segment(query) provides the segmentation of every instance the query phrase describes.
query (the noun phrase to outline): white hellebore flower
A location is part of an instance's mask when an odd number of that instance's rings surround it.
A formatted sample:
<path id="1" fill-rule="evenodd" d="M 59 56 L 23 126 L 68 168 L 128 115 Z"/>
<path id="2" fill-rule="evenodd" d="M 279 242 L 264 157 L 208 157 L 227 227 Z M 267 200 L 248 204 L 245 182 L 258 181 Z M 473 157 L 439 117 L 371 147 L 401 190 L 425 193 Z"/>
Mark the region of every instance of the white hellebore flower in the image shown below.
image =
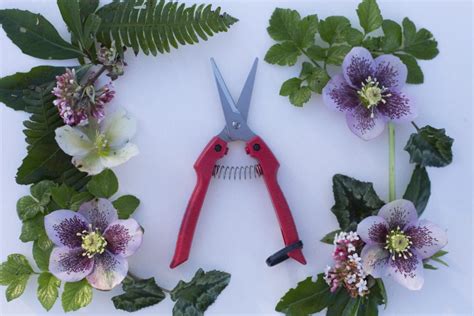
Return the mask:
<path id="1" fill-rule="evenodd" d="M 55 138 L 60 148 L 68 155 L 73 156 L 72 162 L 78 169 L 91 175 L 98 174 L 106 168 L 111 168 L 120 165 L 139 153 L 138 147 L 134 144 L 130 143 L 130 139 L 136 134 L 136 120 L 128 115 L 124 109 L 118 109 L 117 111 L 105 116 L 103 120 L 99 123 L 92 122 L 86 126 L 78 126 L 74 127 L 67 125 L 60 127 L 55 130 Z"/>

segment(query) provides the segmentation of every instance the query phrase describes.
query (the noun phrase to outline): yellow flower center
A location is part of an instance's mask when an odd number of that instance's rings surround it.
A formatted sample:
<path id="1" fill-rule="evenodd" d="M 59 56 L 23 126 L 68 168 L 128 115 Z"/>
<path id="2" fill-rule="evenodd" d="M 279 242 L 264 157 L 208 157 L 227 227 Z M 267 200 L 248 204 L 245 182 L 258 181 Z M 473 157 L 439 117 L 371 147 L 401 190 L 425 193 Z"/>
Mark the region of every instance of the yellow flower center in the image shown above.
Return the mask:
<path id="1" fill-rule="evenodd" d="M 96 137 L 95 142 L 95 146 L 97 149 L 99 156 L 106 156 L 109 154 L 110 150 L 109 142 L 105 134 L 100 134 L 98 131 Z"/>
<path id="2" fill-rule="evenodd" d="M 378 82 L 376 78 L 369 76 L 366 81 L 362 83 L 361 89 L 357 92 L 360 100 L 364 106 L 368 109 L 372 111 L 371 116 L 372 117 L 374 116 L 373 109 L 380 103 L 386 103 L 385 98 L 390 97 L 392 94 L 383 94 L 387 90 L 384 86 L 380 87 Z"/>
<path id="3" fill-rule="evenodd" d="M 82 242 L 81 246 L 84 251 L 81 255 L 86 256 L 89 258 L 93 258 L 97 254 L 101 254 L 105 251 L 107 244 L 106 239 L 102 236 L 98 230 L 92 231 L 88 231 L 84 230 L 83 232 L 77 234 L 82 237 Z"/>
<path id="4" fill-rule="evenodd" d="M 412 244 L 411 237 L 405 234 L 405 232 L 398 227 L 395 229 L 390 231 L 388 235 L 387 235 L 385 248 L 389 251 L 392 256 L 392 260 L 394 260 L 398 257 L 399 258 L 403 257 L 405 259 L 412 256 L 410 249 Z"/>

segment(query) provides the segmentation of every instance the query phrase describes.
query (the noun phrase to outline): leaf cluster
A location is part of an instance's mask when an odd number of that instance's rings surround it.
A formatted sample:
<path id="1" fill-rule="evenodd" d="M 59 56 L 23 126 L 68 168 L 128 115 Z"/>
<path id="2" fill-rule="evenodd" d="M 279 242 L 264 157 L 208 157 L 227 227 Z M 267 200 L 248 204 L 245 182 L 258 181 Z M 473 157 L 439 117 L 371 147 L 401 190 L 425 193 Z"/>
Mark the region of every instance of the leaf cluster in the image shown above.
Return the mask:
<path id="1" fill-rule="evenodd" d="M 271 38 L 278 42 L 270 48 L 266 54 L 265 59 L 268 63 L 283 66 L 292 66 L 296 64 L 300 55 L 305 57 L 298 77 L 291 78 L 284 82 L 280 90 L 280 95 L 289 97 L 290 102 L 296 106 L 301 106 L 310 100 L 312 92 L 320 94 L 330 78 L 327 69 L 327 65 L 340 66 L 348 52 L 354 47 L 361 46 L 366 48 L 376 57 L 385 54 L 392 54 L 400 58 L 407 67 L 408 71 L 407 83 L 421 84 L 425 78 L 417 60 L 425 60 L 432 59 L 438 55 L 437 43 L 431 32 L 423 28 L 418 30 L 413 22 L 406 17 L 401 25 L 392 20 L 382 18 L 380 9 L 375 0 L 362 0 L 357 9 L 357 13 L 361 30 L 352 26 L 350 20 L 343 16 L 330 16 L 324 19 L 318 19 L 317 15 L 302 17 L 296 10 L 277 8 L 271 16 L 267 30 Z M 378 36 L 379 32 L 384 35 Z"/>

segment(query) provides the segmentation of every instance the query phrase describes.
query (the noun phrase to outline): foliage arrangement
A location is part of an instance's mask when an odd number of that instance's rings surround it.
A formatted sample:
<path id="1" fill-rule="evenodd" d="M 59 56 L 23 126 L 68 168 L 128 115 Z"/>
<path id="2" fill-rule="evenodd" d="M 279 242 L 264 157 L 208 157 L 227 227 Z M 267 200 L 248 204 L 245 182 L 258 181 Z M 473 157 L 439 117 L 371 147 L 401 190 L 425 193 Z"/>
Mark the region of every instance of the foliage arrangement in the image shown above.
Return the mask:
<path id="1" fill-rule="evenodd" d="M 267 33 L 278 43 L 270 48 L 265 57 L 268 63 L 284 66 L 294 66 L 300 57 L 304 56 L 300 75 L 283 82 L 279 95 L 287 96 L 293 105 L 301 106 L 309 101 L 313 92 L 321 94 L 326 107 L 344 113 L 348 127 L 356 136 L 368 141 L 381 135 L 388 124 L 389 146 L 389 202 L 384 202 L 377 194 L 372 184 L 339 174 L 333 176 L 333 188 L 335 203 L 331 210 L 338 220 L 339 228 L 322 237 L 322 242 L 334 245 L 333 258 L 334 264 L 316 276 L 316 281 L 311 276 L 300 282 L 283 296 L 276 306 L 276 311 L 289 315 L 307 315 L 326 310 L 326 315 L 378 315 L 379 306 L 389 303 L 384 284 L 388 276 L 410 290 L 420 290 L 424 284 L 423 269 L 439 269 L 433 263 L 448 265 L 442 258 L 448 252 L 442 249 L 447 243 L 446 231 L 433 223 L 420 218 L 427 207 L 431 191 L 431 183 L 426 169 L 433 167 L 444 167 L 451 164 L 453 139 L 446 135 L 445 130 L 427 126 L 420 128 L 413 121 L 417 115 L 416 108 L 403 90 L 404 83 L 421 84 L 425 78 L 417 60 L 432 59 L 438 55 L 437 43 L 431 32 L 423 28 L 419 29 L 406 17 L 401 25 L 394 21 L 383 18 L 376 0 L 363 0 L 356 9 L 362 31 L 352 26 L 348 17 L 332 16 L 320 20 L 316 14 L 301 18 L 296 10 L 276 8 L 271 17 Z M 410 137 L 405 147 L 415 168 L 402 198 L 397 199 L 395 188 L 395 123 L 411 122 L 416 131 Z M 336 73 L 337 66 L 341 66 L 343 73 Z"/>
<path id="2" fill-rule="evenodd" d="M 109 105 L 115 94 L 112 83 L 124 73 L 126 65 L 124 51 L 130 47 L 135 55 L 140 53 L 156 55 L 169 52 L 180 45 L 195 44 L 229 28 L 237 19 L 208 5 L 187 5 L 161 0 L 120 0 L 100 7 L 99 0 L 58 0 L 57 5 L 70 34 L 70 40 L 63 39 L 53 25 L 43 15 L 13 8 L 0 10 L 0 22 L 6 34 L 23 53 L 36 58 L 51 60 L 77 59 L 79 64 L 68 67 L 38 66 L 25 73 L 17 73 L 0 79 L 0 101 L 10 108 L 31 114 L 29 120 L 24 122 L 27 147 L 27 155 L 18 169 L 16 180 L 17 184 L 30 185 L 30 195 L 18 199 L 17 214 L 23 224 L 20 236 L 22 242 L 32 242 L 32 254 L 36 267 L 22 254 L 11 254 L 0 266 L 0 284 L 6 286 L 6 297 L 8 302 L 21 296 L 33 275 L 38 275 L 37 299 L 46 310 L 50 310 L 59 297 L 65 312 L 74 311 L 86 306 L 92 301 L 93 289 L 109 290 L 121 284 L 124 293 L 112 298 L 115 308 L 131 312 L 160 303 L 168 294 L 175 303 L 173 315 L 202 315 L 229 283 L 230 275 L 224 272 L 198 270 L 190 282 L 180 281 L 172 291 L 161 288 L 153 278 L 141 279 L 129 272 L 127 258 L 135 253 L 141 245 L 144 232 L 139 223 L 130 217 L 141 203 L 134 195 L 116 196 L 119 184 L 111 168 L 120 165 L 139 153 L 138 147 L 131 142 L 137 128 L 135 119 L 123 109 L 111 110 Z M 99 86 L 98 81 L 105 75 L 110 79 L 109 83 Z"/>

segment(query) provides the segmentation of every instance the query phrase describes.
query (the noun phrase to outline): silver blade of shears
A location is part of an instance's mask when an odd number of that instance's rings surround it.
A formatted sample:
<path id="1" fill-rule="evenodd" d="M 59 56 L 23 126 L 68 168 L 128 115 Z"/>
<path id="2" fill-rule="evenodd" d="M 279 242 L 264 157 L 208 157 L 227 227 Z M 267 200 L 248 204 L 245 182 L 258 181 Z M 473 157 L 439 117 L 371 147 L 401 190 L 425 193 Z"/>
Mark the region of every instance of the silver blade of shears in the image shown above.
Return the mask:
<path id="1" fill-rule="evenodd" d="M 253 90 L 258 62 L 258 58 L 255 58 L 254 62 L 250 71 L 247 77 L 246 81 L 242 90 L 236 106 L 245 120 L 247 122 L 248 116 L 249 108 Z"/>
<path id="2" fill-rule="evenodd" d="M 218 135 L 226 141 L 241 140 L 247 141 L 256 135 L 249 129 L 249 128 L 246 122 L 246 117 L 244 117 L 237 107 L 214 60 L 212 57 L 211 62 L 217 86 L 226 122 L 226 126 L 223 131 Z M 248 104 L 244 104 L 244 107 L 248 115 Z M 245 98 L 241 101 L 244 102 Z"/>

